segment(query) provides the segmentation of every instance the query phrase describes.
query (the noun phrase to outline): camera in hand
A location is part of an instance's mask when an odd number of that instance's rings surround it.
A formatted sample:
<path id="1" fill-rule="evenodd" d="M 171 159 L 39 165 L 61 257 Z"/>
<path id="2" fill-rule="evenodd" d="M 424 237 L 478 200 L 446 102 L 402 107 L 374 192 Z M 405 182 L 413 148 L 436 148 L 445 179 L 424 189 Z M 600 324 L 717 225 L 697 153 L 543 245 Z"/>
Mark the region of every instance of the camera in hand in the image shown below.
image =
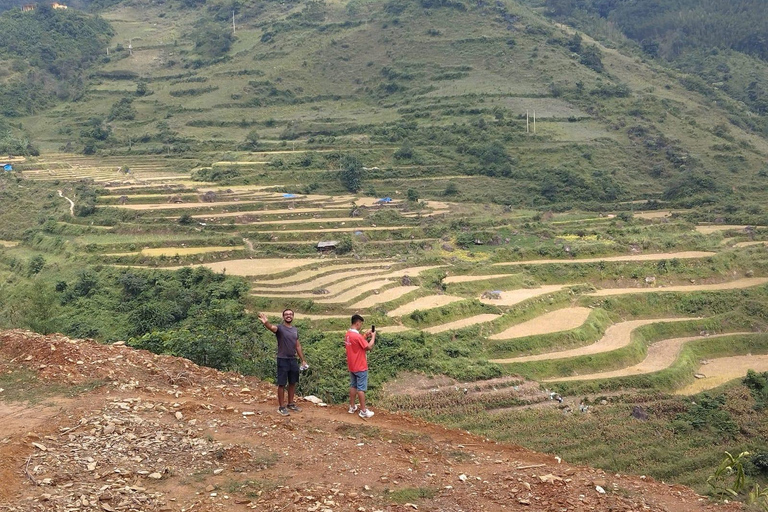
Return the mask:
<path id="1" fill-rule="evenodd" d="M 371 327 L 371 331 L 372 333 L 375 332 L 375 325 L 372 325 Z"/>

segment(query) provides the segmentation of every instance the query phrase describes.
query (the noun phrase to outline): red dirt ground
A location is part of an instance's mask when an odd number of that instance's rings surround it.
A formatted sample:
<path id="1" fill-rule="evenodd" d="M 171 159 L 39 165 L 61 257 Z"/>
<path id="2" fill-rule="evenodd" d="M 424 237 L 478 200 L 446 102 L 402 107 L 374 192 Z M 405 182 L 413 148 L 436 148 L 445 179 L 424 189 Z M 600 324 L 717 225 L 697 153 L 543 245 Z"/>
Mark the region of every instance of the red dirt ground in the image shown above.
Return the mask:
<path id="1" fill-rule="evenodd" d="M 188 360 L 156 355 L 117 344 L 108 346 L 89 340 L 73 340 L 57 335 L 44 336 L 19 330 L 0 333 L 0 372 L 11 376 L 28 369 L 29 389 L 50 390 L 42 399 L 24 403 L 9 401 L 10 388 L 0 394 L 0 511 L 362 511 L 478 511 L 521 510 L 544 511 L 657 511 L 679 512 L 740 510 L 739 505 L 714 505 L 685 487 L 558 462 L 553 456 L 536 453 L 514 445 L 496 443 L 461 431 L 451 430 L 404 415 L 377 409 L 374 417 L 366 421 L 347 413 L 346 406 L 321 407 L 302 401 L 303 411 L 287 417 L 277 416 L 273 387 L 255 379 L 196 366 Z M 82 389 L 87 383 L 97 387 L 66 397 L 67 390 Z"/>

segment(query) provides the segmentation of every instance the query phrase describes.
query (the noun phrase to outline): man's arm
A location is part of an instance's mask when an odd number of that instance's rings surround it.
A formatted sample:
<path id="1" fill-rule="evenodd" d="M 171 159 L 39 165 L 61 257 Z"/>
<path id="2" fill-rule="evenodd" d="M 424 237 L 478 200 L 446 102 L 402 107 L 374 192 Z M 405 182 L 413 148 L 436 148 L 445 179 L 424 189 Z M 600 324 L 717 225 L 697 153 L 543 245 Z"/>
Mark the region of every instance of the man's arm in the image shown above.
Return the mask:
<path id="1" fill-rule="evenodd" d="M 296 343 L 296 351 L 301 361 L 301 365 L 306 365 L 306 362 L 303 353 L 301 345 L 299 340 L 297 338 Z"/>
<path id="2" fill-rule="evenodd" d="M 277 332 L 277 326 L 271 324 L 268 320 L 267 316 L 263 313 L 259 313 L 258 317 L 261 322 L 264 326 L 266 328 L 272 332 L 275 333 Z"/>
<path id="3" fill-rule="evenodd" d="M 365 346 L 365 350 L 371 350 L 375 343 L 376 333 L 375 331 L 373 332 L 367 332 L 366 335 L 370 335 L 370 340 L 367 341 L 367 345 Z"/>

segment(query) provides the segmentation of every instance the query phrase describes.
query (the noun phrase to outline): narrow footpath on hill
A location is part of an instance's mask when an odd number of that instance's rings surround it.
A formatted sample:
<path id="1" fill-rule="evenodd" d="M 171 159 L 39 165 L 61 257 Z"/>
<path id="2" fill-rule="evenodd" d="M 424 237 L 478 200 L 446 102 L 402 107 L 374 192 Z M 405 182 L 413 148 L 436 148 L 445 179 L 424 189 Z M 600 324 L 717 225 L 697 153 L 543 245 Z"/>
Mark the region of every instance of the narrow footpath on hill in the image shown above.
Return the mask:
<path id="1" fill-rule="evenodd" d="M 379 409 L 369 421 L 347 413 L 345 405 L 322 407 L 301 401 L 302 411 L 283 418 L 275 413 L 274 386 L 255 379 L 196 366 L 188 360 L 136 350 L 119 343 L 111 345 L 15 330 L 0 333 L 0 369 L 6 389 L 0 391 L 0 511 L 208 511 L 251 510 L 274 511 L 474 511 L 523 510 L 552 511 L 675 511 L 739 510 L 739 505 L 714 505 L 685 487 L 578 466 L 510 444 L 502 444 Z"/>

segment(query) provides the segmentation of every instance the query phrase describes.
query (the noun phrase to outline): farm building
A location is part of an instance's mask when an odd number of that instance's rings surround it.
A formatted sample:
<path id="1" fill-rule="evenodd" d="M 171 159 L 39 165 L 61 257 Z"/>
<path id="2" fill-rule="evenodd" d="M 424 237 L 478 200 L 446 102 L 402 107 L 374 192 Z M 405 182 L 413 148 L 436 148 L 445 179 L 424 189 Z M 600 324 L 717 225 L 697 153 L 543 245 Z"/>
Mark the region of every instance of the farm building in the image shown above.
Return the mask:
<path id="1" fill-rule="evenodd" d="M 317 244 L 316 248 L 320 252 L 330 252 L 335 251 L 339 241 L 322 241 Z"/>

